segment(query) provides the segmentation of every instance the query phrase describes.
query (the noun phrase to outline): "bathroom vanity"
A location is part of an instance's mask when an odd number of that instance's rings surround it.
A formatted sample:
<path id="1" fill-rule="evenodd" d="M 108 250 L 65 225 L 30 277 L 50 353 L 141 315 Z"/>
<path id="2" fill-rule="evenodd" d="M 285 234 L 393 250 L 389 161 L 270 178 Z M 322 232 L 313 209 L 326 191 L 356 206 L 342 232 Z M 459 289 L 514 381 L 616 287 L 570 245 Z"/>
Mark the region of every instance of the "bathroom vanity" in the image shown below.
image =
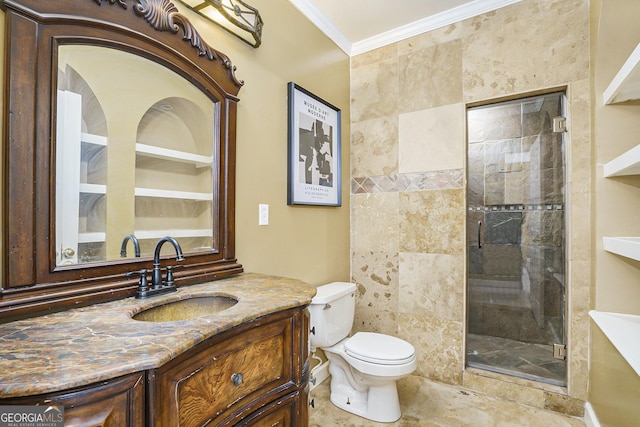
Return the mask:
<path id="1" fill-rule="evenodd" d="M 238 93 L 243 84 L 228 56 L 208 45 L 176 4 L 169 0 L 0 0 L 4 21 L 5 84 L 3 144 L 4 160 L 0 310 L 0 404 L 64 405 L 66 426 L 194 426 L 259 425 L 304 426 L 308 424 L 309 320 L 307 308 L 316 289 L 297 280 L 245 273 L 235 257 L 235 146 Z M 166 285 L 170 293 L 160 295 L 147 289 L 146 284 Z"/>
<path id="2" fill-rule="evenodd" d="M 293 279 L 246 273 L 230 278 L 181 288 L 178 292 L 143 300 L 131 298 L 8 323 L 0 326 L 0 405 L 19 404 L 50 404 L 65 406 L 65 426 L 199 426 L 254 425 L 305 426 L 308 422 L 309 351 L 308 344 L 309 319 L 307 307 L 316 291 L 314 287 Z M 173 316 L 189 317 L 189 306 L 176 311 L 164 310 L 174 304 L 200 305 L 212 303 L 208 314 L 195 309 L 193 318 L 172 321 Z M 215 298 L 234 301 L 233 305 L 225 303 L 216 306 Z M 158 310 L 157 316 L 144 316 Z"/>

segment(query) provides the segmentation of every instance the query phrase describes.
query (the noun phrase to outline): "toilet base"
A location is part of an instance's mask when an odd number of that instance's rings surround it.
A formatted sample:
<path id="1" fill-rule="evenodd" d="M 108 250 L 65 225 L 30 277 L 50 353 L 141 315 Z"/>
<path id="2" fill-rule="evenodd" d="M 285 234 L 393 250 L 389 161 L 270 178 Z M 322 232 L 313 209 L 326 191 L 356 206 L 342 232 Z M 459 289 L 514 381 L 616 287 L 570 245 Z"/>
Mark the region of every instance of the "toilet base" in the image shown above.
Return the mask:
<path id="1" fill-rule="evenodd" d="M 330 400 L 335 406 L 346 411 L 370 420 L 384 423 L 397 421 L 401 416 L 400 404 L 396 385 L 396 381 L 412 373 L 416 367 L 415 356 L 409 362 L 396 365 L 387 365 L 373 363 L 354 358 L 348 355 L 344 349 L 346 338 L 334 346 L 323 349 L 329 363 L 329 371 L 331 375 L 331 393 Z"/>
<path id="2" fill-rule="evenodd" d="M 332 376 L 331 383 L 331 391 L 330 400 L 336 406 L 346 411 L 370 420 L 378 422 L 392 422 L 396 421 L 401 417 L 401 413 L 396 385 L 395 381 L 381 385 L 370 386 L 367 391 L 358 391 L 346 384 L 336 384 Z"/>

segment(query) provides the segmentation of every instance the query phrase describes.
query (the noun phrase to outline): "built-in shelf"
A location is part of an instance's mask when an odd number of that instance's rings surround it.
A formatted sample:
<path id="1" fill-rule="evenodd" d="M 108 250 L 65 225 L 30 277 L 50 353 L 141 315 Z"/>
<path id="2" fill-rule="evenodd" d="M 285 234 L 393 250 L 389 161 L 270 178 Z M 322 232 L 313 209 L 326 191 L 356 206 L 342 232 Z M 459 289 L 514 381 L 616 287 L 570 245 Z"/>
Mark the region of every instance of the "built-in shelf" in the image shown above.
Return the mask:
<path id="1" fill-rule="evenodd" d="M 627 101 L 636 99 L 640 99 L 640 43 L 634 50 L 605 91 L 603 95 L 605 105 Z"/>
<path id="2" fill-rule="evenodd" d="M 596 324 L 607 337 L 618 351 L 640 377 L 640 316 L 636 315 L 623 314 L 591 310 L 589 314 Z"/>
<path id="3" fill-rule="evenodd" d="M 146 197 L 161 198 L 176 199 L 200 201 L 212 201 L 213 197 L 212 193 L 194 192 L 167 190 L 156 189 L 142 188 L 135 187 L 135 197 Z"/>
<path id="4" fill-rule="evenodd" d="M 640 377 L 640 316 L 591 310 L 590 316 L 621 355 L 635 371 Z M 602 95 L 605 105 L 640 99 L 640 45 L 639 43 Z M 634 175 L 640 175 L 640 145 L 638 145 L 604 165 L 603 169 L 604 177 L 610 177 Z M 640 261 L 640 237 L 603 237 L 603 246 L 605 251 L 631 259 Z"/>
<path id="5" fill-rule="evenodd" d="M 639 261 L 640 261 L 640 237 L 604 237 L 603 242 L 604 250 L 622 256 Z"/>
<path id="6" fill-rule="evenodd" d="M 604 165 L 603 172 L 605 177 L 612 177 L 619 176 L 636 175 L 640 174 L 640 145 L 637 146 L 628 151 L 609 162 Z"/>
<path id="7" fill-rule="evenodd" d="M 207 156 L 186 152 L 154 146 L 138 143 L 136 143 L 136 153 L 145 156 L 180 162 L 194 164 L 198 167 L 211 167 L 213 160 L 213 156 Z"/>

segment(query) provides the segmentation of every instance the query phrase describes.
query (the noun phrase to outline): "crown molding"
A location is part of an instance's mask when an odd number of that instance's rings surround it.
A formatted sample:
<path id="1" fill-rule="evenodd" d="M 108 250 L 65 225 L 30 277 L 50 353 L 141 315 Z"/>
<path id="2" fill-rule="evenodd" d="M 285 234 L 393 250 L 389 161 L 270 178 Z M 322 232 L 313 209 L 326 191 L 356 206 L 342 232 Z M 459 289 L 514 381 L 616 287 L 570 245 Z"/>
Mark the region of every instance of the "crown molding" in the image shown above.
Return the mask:
<path id="1" fill-rule="evenodd" d="M 357 42 L 351 43 L 329 19 L 308 0 L 289 0 L 294 6 L 351 57 L 402 40 L 486 13 L 517 3 L 523 0 L 475 0 L 443 12 L 414 22 Z"/>
<path id="2" fill-rule="evenodd" d="M 346 36 L 313 4 L 307 0 L 289 0 L 295 7 L 338 46 L 346 53 L 350 55 L 352 44 Z"/>
<path id="3" fill-rule="evenodd" d="M 522 0 L 475 0 L 473 1 L 437 14 L 357 42 L 353 43 L 350 53 L 353 56 L 417 35 L 430 31 L 480 15 L 520 2 Z"/>

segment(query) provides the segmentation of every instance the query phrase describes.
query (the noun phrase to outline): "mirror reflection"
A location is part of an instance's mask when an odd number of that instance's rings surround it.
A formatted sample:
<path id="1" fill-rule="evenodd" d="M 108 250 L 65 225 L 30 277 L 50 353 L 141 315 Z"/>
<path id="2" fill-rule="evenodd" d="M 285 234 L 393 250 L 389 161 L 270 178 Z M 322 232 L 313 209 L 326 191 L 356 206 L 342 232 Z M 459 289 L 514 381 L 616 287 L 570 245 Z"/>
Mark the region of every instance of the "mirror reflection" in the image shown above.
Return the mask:
<path id="1" fill-rule="evenodd" d="M 186 79 L 162 65 L 129 53 L 106 47 L 85 45 L 62 45 L 58 52 L 56 143 L 56 265 L 101 262 L 136 256 L 150 257 L 159 238 L 169 235 L 177 239 L 185 253 L 211 251 L 214 243 L 214 207 L 213 193 L 216 138 L 215 120 L 217 104 Z"/>

